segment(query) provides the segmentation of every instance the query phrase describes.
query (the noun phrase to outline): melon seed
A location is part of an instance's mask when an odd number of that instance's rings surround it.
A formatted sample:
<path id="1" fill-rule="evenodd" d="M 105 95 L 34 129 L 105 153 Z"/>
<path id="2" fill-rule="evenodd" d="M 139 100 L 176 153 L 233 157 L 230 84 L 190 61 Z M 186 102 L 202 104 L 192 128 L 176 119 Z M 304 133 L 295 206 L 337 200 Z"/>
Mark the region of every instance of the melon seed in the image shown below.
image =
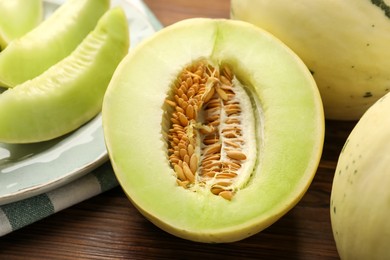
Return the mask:
<path id="1" fill-rule="evenodd" d="M 168 134 L 168 158 L 177 176 L 178 185 L 189 189 L 197 185 L 210 188 L 210 192 L 227 200 L 231 200 L 236 192 L 233 192 L 235 179 L 241 174 L 242 166 L 249 158 L 245 153 L 245 145 L 254 140 L 246 140 L 243 134 L 242 115 L 243 111 L 241 102 L 236 93 L 236 88 L 241 87 L 234 84 L 235 75 L 227 65 L 216 67 L 212 66 L 205 61 L 198 61 L 182 70 L 172 88 L 172 93 L 166 100 L 167 105 L 173 109 L 168 116 L 171 124 Z"/>

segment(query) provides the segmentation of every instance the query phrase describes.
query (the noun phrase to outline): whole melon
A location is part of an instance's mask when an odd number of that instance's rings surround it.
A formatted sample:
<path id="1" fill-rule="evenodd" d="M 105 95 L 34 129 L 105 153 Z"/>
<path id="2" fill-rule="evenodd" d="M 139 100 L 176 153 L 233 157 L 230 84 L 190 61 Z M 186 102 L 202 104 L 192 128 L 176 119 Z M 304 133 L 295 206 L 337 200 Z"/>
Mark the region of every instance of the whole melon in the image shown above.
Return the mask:
<path id="1" fill-rule="evenodd" d="M 231 0 L 231 18 L 247 21 L 263 28 L 275 35 L 295 51 L 310 69 L 317 83 L 323 100 L 325 111 L 325 116 L 330 119 L 345 120 L 357 120 L 372 104 L 389 91 L 390 87 L 390 51 L 388 51 L 390 44 L 390 0 L 346 0 L 340 1 L 318 0 L 314 1 L 308 0 L 293 1 L 275 0 Z"/>
<path id="2" fill-rule="evenodd" d="M 390 211 L 390 119 L 387 114 L 390 108 L 390 94 L 387 94 L 373 105 L 362 117 L 353 130 L 348 138 L 340 155 L 334 178 L 331 197 L 331 219 L 334 236 L 341 259 L 351 259 L 355 260 L 364 259 L 374 260 L 379 259 L 390 259 L 390 223 L 389 219 Z"/>

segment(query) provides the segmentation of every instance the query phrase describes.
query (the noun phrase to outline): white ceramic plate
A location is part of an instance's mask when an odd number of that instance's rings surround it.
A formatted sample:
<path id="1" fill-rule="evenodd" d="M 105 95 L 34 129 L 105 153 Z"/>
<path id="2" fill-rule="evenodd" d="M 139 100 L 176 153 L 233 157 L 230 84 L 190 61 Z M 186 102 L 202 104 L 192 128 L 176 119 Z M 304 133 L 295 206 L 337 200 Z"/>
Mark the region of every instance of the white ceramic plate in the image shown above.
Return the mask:
<path id="1" fill-rule="evenodd" d="M 80 128 L 66 136 L 50 141 L 33 144 L 13 145 L 0 143 L 0 205 L 13 202 L 43 193 L 63 185 L 84 175 L 108 160 L 101 123 L 101 115 L 99 115 Z M 128 18 L 130 33 L 131 49 L 141 41 L 162 27 L 142 1 L 138 0 L 111 0 L 112 6 L 121 6 L 125 11 Z M 45 17 L 49 16 L 59 6 L 66 0 L 45 0 L 44 5 Z"/>

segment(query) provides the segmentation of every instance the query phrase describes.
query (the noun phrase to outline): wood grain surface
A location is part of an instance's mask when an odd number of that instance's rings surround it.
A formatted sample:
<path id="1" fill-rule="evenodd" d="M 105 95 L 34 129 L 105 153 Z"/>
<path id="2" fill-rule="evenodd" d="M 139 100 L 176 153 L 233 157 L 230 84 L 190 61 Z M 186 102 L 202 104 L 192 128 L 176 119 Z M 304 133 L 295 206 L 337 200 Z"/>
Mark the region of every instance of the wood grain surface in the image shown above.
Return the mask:
<path id="1" fill-rule="evenodd" d="M 355 122 L 326 121 L 326 136 L 323 154 L 316 176 L 308 191 L 298 205 L 277 222 L 262 232 L 238 242 L 226 244 L 201 244 L 180 239 L 162 231 L 146 220 L 131 204 L 119 187 L 76 205 L 29 226 L 0 238 L 0 259 L 316 259 L 339 259 L 333 238 L 330 221 L 329 204 L 332 181 L 339 153 Z M 199 0 L 195 1 L 181 0 L 145 0 L 157 17 L 165 26 L 186 18 L 199 17 L 229 18 L 229 0 Z"/>

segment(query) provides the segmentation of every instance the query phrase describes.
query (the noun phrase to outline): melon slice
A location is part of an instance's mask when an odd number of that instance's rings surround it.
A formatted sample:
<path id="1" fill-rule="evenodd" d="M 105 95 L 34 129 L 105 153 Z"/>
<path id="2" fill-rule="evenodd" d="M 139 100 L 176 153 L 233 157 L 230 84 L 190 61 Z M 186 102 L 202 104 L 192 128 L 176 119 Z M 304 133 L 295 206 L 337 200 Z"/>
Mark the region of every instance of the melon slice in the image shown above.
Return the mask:
<path id="1" fill-rule="evenodd" d="M 28 143 L 49 140 L 63 135 L 79 127 L 100 112 L 105 91 L 118 64 L 127 53 L 129 46 L 129 34 L 127 20 L 123 10 L 118 8 L 108 10 L 102 17 L 95 28 L 70 55 L 37 77 L 7 90 L 0 94 L 0 142 L 13 143 Z"/>
<path id="2" fill-rule="evenodd" d="M 35 27 L 40 23 L 42 19 L 43 7 L 41 0 L 0 0 L 0 50 L 4 49 L 9 43 L 11 41 L 22 36 L 31 30 Z"/>
<path id="3" fill-rule="evenodd" d="M 70 54 L 85 37 L 89 32 L 93 30 L 98 20 L 109 7 L 109 0 L 68 0 L 61 6 L 49 17 L 32 30 L 19 39 L 12 41 L 5 50 L 0 53 L 0 86 L 7 87 L 11 87 L 38 76 L 51 66 Z"/>
<path id="4" fill-rule="evenodd" d="M 322 151 L 324 132 L 324 122 L 322 104 L 316 85 L 309 71 L 298 57 L 282 43 L 271 35 L 248 23 L 218 19 L 206 19 L 198 18 L 183 21 L 162 30 L 138 46 L 122 61 L 114 75 L 106 93 L 103 104 L 103 127 L 108 151 L 116 176 L 129 198 L 142 214 L 160 228 L 178 237 L 201 242 L 233 242 L 250 236 L 269 226 L 291 209 L 305 193 L 316 171 Z"/>

